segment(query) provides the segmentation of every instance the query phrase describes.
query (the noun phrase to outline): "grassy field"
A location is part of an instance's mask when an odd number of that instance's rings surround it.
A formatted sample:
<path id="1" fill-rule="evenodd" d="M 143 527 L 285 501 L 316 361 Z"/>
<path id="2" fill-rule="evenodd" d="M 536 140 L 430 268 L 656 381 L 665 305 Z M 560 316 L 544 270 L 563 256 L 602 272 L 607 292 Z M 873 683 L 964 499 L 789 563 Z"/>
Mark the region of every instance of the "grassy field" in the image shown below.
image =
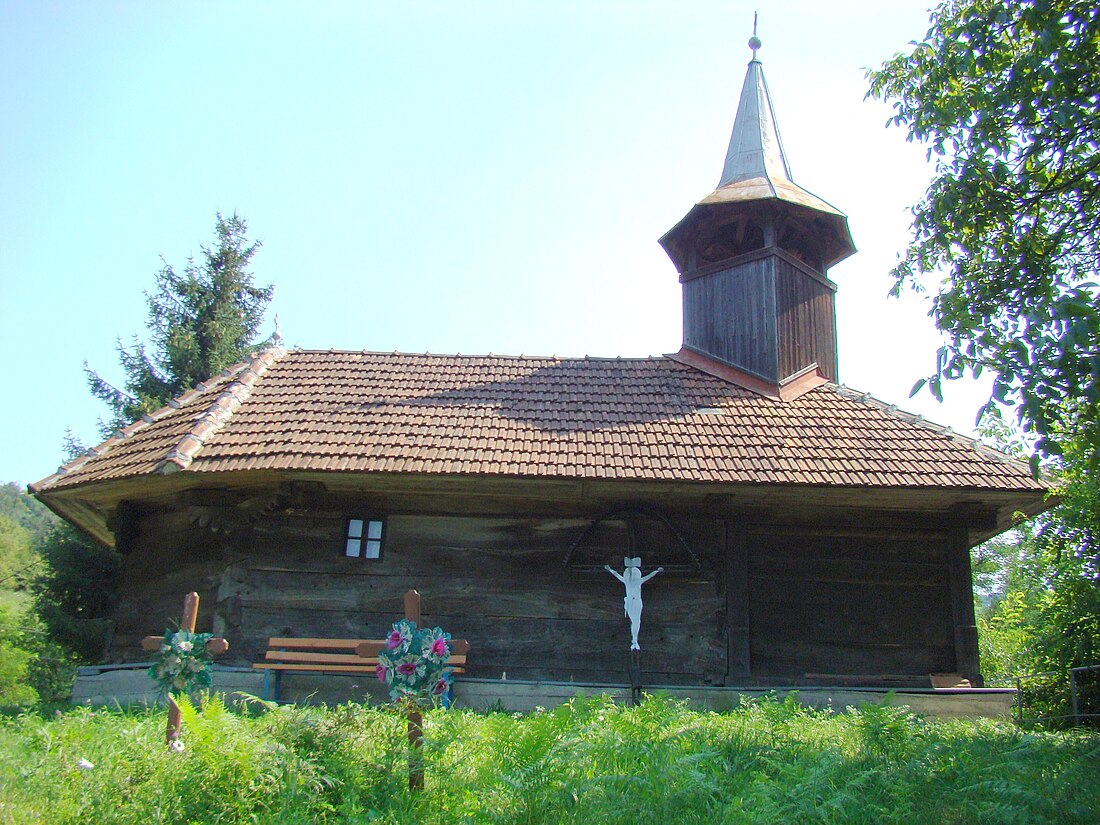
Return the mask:
<path id="1" fill-rule="evenodd" d="M 1030 733 L 993 722 L 924 722 L 899 709 L 874 707 L 840 713 L 807 710 L 790 701 L 766 699 L 723 714 L 696 712 L 666 698 L 653 697 L 632 709 L 598 698 L 528 715 L 441 710 L 426 715 L 426 789 L 408 792 L 404 718 L 391 709 L 350 705 L 331 708 L 256 705 L 242 712 L 228 710 L 215 698 L 199 712 L 185 706 L 184 750 L 174 753 L 163 745 L 164 710 L 130 712 L 77 708 L 53 714 L 26 714 L 0 720 L 0 823 L 244 823 L 380 822 L 391 823 L 878 823 L 1094 823 L 1100 820 L 1100 735 L 1085 733 Z"/>

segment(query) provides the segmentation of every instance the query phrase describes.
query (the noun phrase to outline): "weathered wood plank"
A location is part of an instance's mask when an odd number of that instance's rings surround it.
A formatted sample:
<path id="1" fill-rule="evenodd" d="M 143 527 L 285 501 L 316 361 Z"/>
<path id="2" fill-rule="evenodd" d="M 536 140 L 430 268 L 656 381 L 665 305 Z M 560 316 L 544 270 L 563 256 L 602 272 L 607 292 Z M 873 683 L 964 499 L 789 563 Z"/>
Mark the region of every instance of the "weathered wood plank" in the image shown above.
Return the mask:
<path id="1" fill-rule="evenodd" d="M 917 585 L 877 585 L 854 582 L 839 582 L 804 580 L 796 587 L 788 586 L 786 582 L 764 579 L 750 578 L 751 602 L 754 607 L 772 603 L 793 610 L 809 610 L 823 617 L 836 616 L 839 610 L 857 621 L 865 621 L 882 611 L 920 614 L 947 606 L 947 587 L 936 588 Z"/>
<path id="2" fill-rule="evenodd" d="M 293 664 L 269 662 L 259 662 L 252 665 L 253 669 L 262 670 L 279 670 L 308 671 L 317 672 L 321 670 L 334 673 L 374 673 L 376 669 L 376 664 L 344 665 L 340 664 L 326 665 L 322 668 L 315 664 Z"/>
<path id="3" fill-rule="evenodd" d="M 537 670 L 557 679 L 581 678 L 580 672 L 598 671 L 608 662 L 622 660 L 624 670 L 628 661 L 629 633 L 625 617 L 619 623 L 553 619 L 536 622 L 511 618 L 492 619 L 476 616 L 452 616 L 424 612 L 425 626 L 439 625 L 455 635 L 469 640 L 477 649 L 468 666 L 470 674 L 494 677 L 506 671 L 517 677 L 521 669 Z M 644 620 L 641 640 L 643 647 L 643 669 L 652 668 L 652 672 L 693 674 L 698 677 L 725 673 L 725 637 L 715 622 L 704 636 L 699 626 Z M 303 610 L 292 613 L 246 608 L 244 626 L 260 630 L 259 640 L 249 635 L 235 649 L 248 651 L 253 659 L 260 658 L 270 636 L 320 636 L 347 626 L 364 636 L 380 635 L 393 622 L 393 614 L 358 614 L 353 618 L 324 611 Z M 279 633 L 262 630 L 279 626 Z"/>
<path id="4" fill-rule="evenodd" d="M 869 674 L 898 673 L 907 674 L 928 673 L 945 663 L 944 651 L 953 648 L 948 570 L 942 544 L 942 531 L 902 531 L 889 537 L 875 530 L 841 529 L 815 531 L 804 528 L 778 528 L 771 535 L 753 534 L 750 564 L 752 674 L 757 677 L 778 676 L 803 677 L 805 673 Z"/>
<path id="5" fill-rule="evenodd" d="M 750 261 L 685 282 L 683 286 L 684 345 L 767 379 L 778 381 L 778 364 L 774 276 L 775 260 L 773 256 Z"/>
<path id="6" fill-rule="evenodd" d="M 812 363 L 817 363 L 823 374 L 831 380 L 836 380 L 835 312 L 833 305 L 833 290 L 816 278 L 808 276 L 802 269 L 777 256 L 776 265 L 776 300 L 779 378 L 789 376 Z"/>
<path id="7" fill-rule="evenodd" d="M 371 496 L 347 499 L 360 509 L 307 513 L 295 511 L 261 519 L 249 534 L 229 535 L 194 529 L 182 512 L 144 518 L 125 572 L 135 597 L 120 611 L 115 647 L 135 644 L 149 629 L 150 611 L 190 589 L 200 589 L 206 609 L 216 606 L 233 631 L 233 662 L 246 663 L 262 658 L 269 637 L 379 637 L 398 617 L 401 594 L 414 587 L 425 592 L 424 621 L 475 641 L 480 654 L 471 661 L 476 675 L 612 682 L 627 680 L 629 632 L 622 611 L 621 585 L 610 577 L 577 575 L 561 567 L 567 549 L 592 521 L 573 515 L 538 516 L 428 515 L 389 511 L 384 560 L 372 563 L 343 556 L 344 517 L 371 513 Z M 726 543 L 721 500 L 717 500 L 673 522 L 715 574 L 712 579 L 690 580 L 659 576 L 646 586 L 642 633 L 642 670 L 649 682 L 684 683 L 767 676 L 829 671 L 889 673 L 893 647 L 873 647 L 875 642 L 923 650 L 915 660 L 935 660 L 945 648 L 968 648 L 970 641 L 957 642 L 944 530 L 906 530 L 900 523 L 817 527 L 731 521 L 744 535 L 743 544 Z M 593 560 L 620 565 L 627 533 L 622 521 L 611 522 L 580 549 Z M 784 645 L 805 645 L 809 662 L 841 657 L 827 668 L 800 663 L 796 669 L 774 652 Z M 637 548 L 647 569 L 660 562 L 661 540 L 643 537 Z M 940 662 L 934 670 L 956 670 L 955 661 Z M 853 655 L 861 668 L 842 667 Z"/>
<path id="8" fill-rule="evenodd" d="M 916 563 L 892 561 L 851 560 L 842 558 L 832 559 L 785 554 L 767 554 L 756 558 L 752 561 L 750 573 L 754 578 L 781 581 L 813 581 L 837 583 L 858 583 L 870 585 L 904 585 L 943 588 L 948 582 L 948 569 L 945 563 Z"/>
<path id="9" fill-rule="evenodd" d="M 291 671 L 322 673 L 368 673 L 372 675 L 376 674 L 377 660 L 363 660 L 364 664 L 360 666 L 344 665 L 327 665 L 263 662 L 253 663 L 252 668 L 256 670 Z M 465 668 L 461 666 L 453 666 L 451 671 L 458 676 L 466 673 Z"/>
<path id="10" fill-rule="evenodd" d="M 317 665 L 353 665 L 378 664 L 377 650 L 374 655 L 344 654 L 316 652 L 298 650 L 294 651 L 286 650 L 268 650 L 264 657 L 266 662 L 311 663 Z M 448 664 L 454 666 L 465 665 L 467 657 L 463 655 L 453 655 L 448 658 Z"/>
<path id="11" fill-rule="evenodd" d="M 891 645 L 848 645 L 819 643 L 788 642 L 775 640 L 765 647 L 754 645 L 754 675 L 769 676 L 783 675 L 802 676 L 808 673 L 825 674 L 855 674 L 864 673 L 870 675 L 886 673 L 921 676 L 927 684 L 928 673 L 943 671 L 944 665 L 954 660 L 954 647 L 934 647 Z"/>
<path id="12" fill-rule="evenodd" d="M 888 597 L 881 600 L 820 605 L 811 610 L 801 605 L 777 601 L 765 603 L 755 602 L 752 607 L 752 643 L 754 647 L 765 647 L 775 640 L 851 644 L 872 643 L 941 646 L 953 644 L 953 630 L 941 611 L 946 607 L 946 598 L 940 598 L 940 611 L 933 602 L 926 604 L 927 612 L 918 610 L 919 601 L 909 601 L 910 610 L 901 609 L 897 603 L 891 604 Z"/>
<path id="13" fill-rule="evenodd" d="M 727 560 L 725 572 L 726 594 L 727 650 L 727 681 L 745 677 L 751 673 L 750 601 L 749 588 L 749 552 L 747 532 L 742 525 L 729 524 L 727 528 Z"/>
<path id="14" fill-rule="evenodd" d="M 857 528 L 769 527 L 765 533 L 755 528 L 750 534 L 749 541 L 754 560 L 772 557 L 860 561 L 877 562 L 925 563 L 945 563 L 942 531 L 917 531 L 896 529 L 879 531 Z"/>
<path id="15" fill-rule="evenodd" d="M 533 619 L 560 618 L 611 620 L 622 614 L 621 585 L 606 573 L 599 579 L 575 579 L 558 567 L 543 577 L 526 583 L 522 578 L 496 575 L 490 564 L 483 570 L 466 570 L 461 574 L 441 577 L 427 585 L 423 576 L 374 576 L 367 580 L 330 573 L 309 575 L 310 587 L 302 588 L 302 574 L 282 571 L 250 571 L 235 590 L 245 604 L 255 607 L 341 611 L 392 612 L 402 593 L 411 588 L 423 588 L 430 611 L 452 614 L 475 614 Z M 646 585 L 646 614 L 658 615 L 669 621 L 689 621 L 703 617 L 711 617 L 725 606 L 714 582 L 684 582 L 658 577 Z"/>
<path id="16" fill-rule="evenodd" d="M 253 566 L 369 576 L 382 573 L 420 575 L 440 564 L 446 569 L 456 568 L 456 555 L 475 553 L 493 558 L 502 573 L 524 574 L 536 565 L 550 572 L 564 561 L 568 549 L 592 523 L 586 519 L 485 518 L 446 516 L 410 516 L 398 514 L 388 518 L 384 558 L 379 563 L 346 558 L 343 553 L 343 519 L 314 520 L 314 527 L 305 531 L 285 518 L 257 527 Z M 664 526 L 655 521 L 650 528 L 637 531 L 639 545 L 635 550 L 654 566 L 690 561 Z M 629 548 L 624 526 L 611 523 L 599 527 L 607 546 L 594 554 L 591 540 L 580 551 L 593 557 L 593 564 L 618 563 Z M 721 556 L 721 525 L 699 524 L 676 526 L 691 543 L 693 551 L 715 558 Z M 290 522 L 286 530 L 280 525 Z"/>
<path id="17" fill-rule="evenodd" d="M 951 614 L 954 624 L 955 671 L 961 673 L 977 688 L 984 684 L 980 670 L 977 632 L 974 607 L 971 562 L 965 529 L 959 528 L 950 532 L 945 544 L 949 561 Z"/>

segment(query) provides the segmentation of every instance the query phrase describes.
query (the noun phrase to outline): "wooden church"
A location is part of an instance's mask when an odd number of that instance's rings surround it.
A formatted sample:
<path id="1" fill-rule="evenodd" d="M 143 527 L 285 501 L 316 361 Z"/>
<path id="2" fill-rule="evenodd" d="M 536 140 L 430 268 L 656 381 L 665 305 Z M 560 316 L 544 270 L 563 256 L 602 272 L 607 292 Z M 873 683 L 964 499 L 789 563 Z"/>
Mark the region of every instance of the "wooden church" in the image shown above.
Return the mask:
<path id="1" fill-rule="evenodd" d="M 622 685 L 627 679 L 630 638 L 621 583 L 606 571 L 637 557 L 644 573 L 664 569 L 644 585 L 639 664 L 645 686 L 929 688 L 930 673 L 955 673 L 981 687 L 968 549 L 1045 507 L 1046 490 L 1022 463 L 838 384 L 832 265 L 855 252 L 844 214 L 792 181 L 761 67 L 753 51 L 720 180 L 661 240 L 683 283 L 683 346 L 678 352 L 657 358 L 552 358 L 269 349 L 181 396 L 31 487 L 52 510 L 124 556 L 124 575 L 109 651 L 112 662 L 141 661 L 140 638 L 161 628 L 189 589 L 203 596 L 199 624 L 231 640 L 227 663 L 247 667 L 261 659 L 270 636 L 379 637 L 399 615 L 402 593 L 416 587 L 424 596 L 424 620 L 472 643 L 466 679 L 552 684 Z"/>

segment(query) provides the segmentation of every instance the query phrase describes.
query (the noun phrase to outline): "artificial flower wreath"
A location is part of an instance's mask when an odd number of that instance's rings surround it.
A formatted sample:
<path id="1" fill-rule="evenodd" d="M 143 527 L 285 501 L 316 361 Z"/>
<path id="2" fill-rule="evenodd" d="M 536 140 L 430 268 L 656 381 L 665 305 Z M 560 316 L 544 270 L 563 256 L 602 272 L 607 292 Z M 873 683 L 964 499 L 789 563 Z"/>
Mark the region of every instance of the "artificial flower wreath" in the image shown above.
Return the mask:
<path id="1" fill-rule="evenodd" d="M 208 633 L 194 633 L 184 630 L 172 631 L 166 630 L 162 643 L 155 655 L 153 664 L 147 672 L 158 684 L 162 694 L 192 693 L 197 690 L 210 687 L 212 659 L 207 649 L 207 644 L 213 636 Z"/>
<path id="2" fill-rule="evenodd" d="M 431 704 L 448 691 L 454 671 L 446 665 L 452 651 L 449 644 L 450 636 L 439 628 L 417 629 L 416 623 L 405 619 L 394 624 L 385 644 L 378 654 L 377 676 L 380 681 L 389 686 L 391 698 L 421 705 Z"/>

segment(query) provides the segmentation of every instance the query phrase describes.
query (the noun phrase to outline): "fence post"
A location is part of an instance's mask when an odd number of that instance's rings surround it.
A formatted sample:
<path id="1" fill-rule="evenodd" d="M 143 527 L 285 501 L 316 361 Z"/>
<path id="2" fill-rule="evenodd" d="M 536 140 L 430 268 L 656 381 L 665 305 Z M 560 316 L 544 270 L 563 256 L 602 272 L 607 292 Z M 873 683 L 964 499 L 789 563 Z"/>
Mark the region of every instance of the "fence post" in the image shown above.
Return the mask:
<path id="1" fill-rule="evenodd" d="M 1077 691 L 1077 673 L 1080 668 L 1070 668 L 1070 681 L 1072 704 L 1074 719 L 1074 725 L 1078 727 L 1081 723 L 1078 696 Z"/>
<path id="2" fill-rule="evenodd" d="M 1023 699 L 1022 680 L 1020 676 L 1015 677 L 1015 681 L 1017 692 L 1016 700 L 1018 720 L 1018 724 L 1022 729 L 1024 722 Z"/>

